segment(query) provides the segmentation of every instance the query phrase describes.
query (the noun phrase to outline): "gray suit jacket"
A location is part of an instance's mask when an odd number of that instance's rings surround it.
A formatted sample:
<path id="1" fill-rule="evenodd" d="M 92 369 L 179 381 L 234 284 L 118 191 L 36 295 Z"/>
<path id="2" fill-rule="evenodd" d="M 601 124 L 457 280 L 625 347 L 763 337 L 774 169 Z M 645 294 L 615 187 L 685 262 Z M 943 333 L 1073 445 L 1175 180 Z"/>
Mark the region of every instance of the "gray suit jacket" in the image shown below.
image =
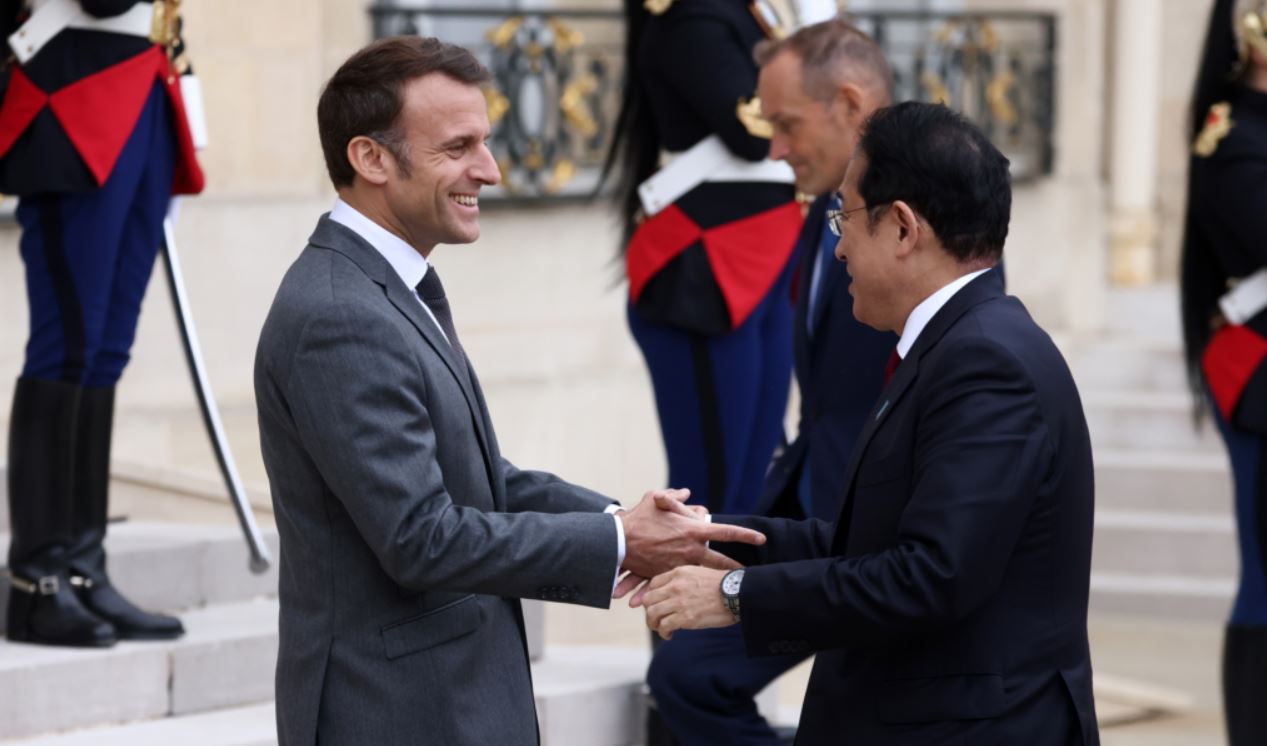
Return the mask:
<path id="1" fill-rule="evenodd" d="M 415 296 L 378 252 L 355 233 L 325 216 L 282 282 L 261 334 L 254 373 L 261 442 L 281 539 L 280 640 L 276 682 L 278 731 L 282 745 L 441 744 L 536 744 L 535 710 L 519 598 L 536 598 L 605 607 L 609 604 L 618 543 L 615 520 L 600 512 L 613 501 L 544 473 L 519 470 L 501 456 L 477 379 L 461 375 L 452 350 Z"/>

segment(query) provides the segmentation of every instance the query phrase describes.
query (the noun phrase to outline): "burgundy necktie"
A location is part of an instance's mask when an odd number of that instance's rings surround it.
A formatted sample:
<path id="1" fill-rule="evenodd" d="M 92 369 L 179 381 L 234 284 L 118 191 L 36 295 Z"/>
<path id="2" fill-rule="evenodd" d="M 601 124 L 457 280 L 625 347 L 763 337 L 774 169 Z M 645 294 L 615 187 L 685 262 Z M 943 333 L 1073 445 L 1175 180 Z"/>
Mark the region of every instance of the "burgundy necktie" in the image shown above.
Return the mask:
<path id="1" fill-rule="evenodd" d="M 888 385 L 895 371 L 901 362 L 902 358 L 895 347 L 892 352 L 887 363 L 883 381 L 885 387 Z"/>

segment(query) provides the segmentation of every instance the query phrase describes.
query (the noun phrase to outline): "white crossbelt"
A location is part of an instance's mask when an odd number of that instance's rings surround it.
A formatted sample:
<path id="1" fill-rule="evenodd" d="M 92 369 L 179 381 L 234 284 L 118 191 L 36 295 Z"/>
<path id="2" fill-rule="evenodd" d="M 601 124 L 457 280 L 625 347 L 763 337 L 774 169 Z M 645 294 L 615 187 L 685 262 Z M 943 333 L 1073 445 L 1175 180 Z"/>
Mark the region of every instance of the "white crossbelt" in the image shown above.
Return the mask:
<path id="1" fill-rule="evenodd" d="M 786 163 L 769 160 L 755 162 L 747 161 L 731 153 L 718 135 L 711 135 L 681 154 L 670 154 L 668 163 L 637 187 L 645 215 L 651 217 L 703 182 L 753 182 L 794 183 L 794 173 Z"/>
<path id="2" fill-rule="evenodd" d="M 153 4 L 149 2 L 139 2 L 126 12 L 117 16 L 105 18 L 98 18 L 87 13 L 76 0 L 35 0 L 32 4 L 32 15 L 15 33 L 9 36 L 8 41 L 19 62 L 25 64 L 59 33 L 66 28 L 86 29 L 146 37 L 150 37 L 153 21 Z"/>
<path id="3" fill-rule="evenodd" d="M 1243 324 L 1267 307 L 1267 268 L 1263 268 L 1240 280 L 1233 289 L 1219 298 L 1220 309 L 1228 322 L 1235 325 Z"/>

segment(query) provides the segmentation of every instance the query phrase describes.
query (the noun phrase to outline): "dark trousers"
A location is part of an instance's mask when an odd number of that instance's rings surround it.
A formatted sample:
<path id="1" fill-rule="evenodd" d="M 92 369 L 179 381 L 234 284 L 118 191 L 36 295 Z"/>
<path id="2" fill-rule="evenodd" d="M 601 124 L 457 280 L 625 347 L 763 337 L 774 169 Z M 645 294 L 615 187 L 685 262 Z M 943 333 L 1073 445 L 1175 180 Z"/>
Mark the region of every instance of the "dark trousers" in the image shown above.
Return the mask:
<path id="1" fill-rule="evenodd" d="M 754 697 L 772 681 L 807 658 L 804 654 L 750 658 L 746 655 L 740 626 L 736 625 L 727 628 L 702 630 L 679 630 L 657 649 L 648 673 L 648 684 L 660 713 L 680 746 L 778 746 L 781 742 L 757 710 Z"/>
<path id="2" fill-rule="evenodd" d="M 1267 475 L 1263 471 L 1263 454 L 1267 439 L 1263 436 L 1230 426 L 1222 417 L 1216 407 L 1210 407 L 1226 446 L 1234 477 L 1235 491 L 1235 508 L 1241 571 L 1240 581 L 1230 619 L 1230 624 L 1244 626 L 1267 626 L 1267 566 L 1264 562 L 1264 551 L 1267 547 L 1267 524 L 1264 513 L 1267 508 Z"/>
<path id="3" fill-rule="evenodd" d="M 644 356 L 651 378 L 668 464 L 668 486 L 692 490 L 691 502 L 706 505 L 714 512 L 751 513 L 773 453 L 782 440 L 792 365 L 792 305 L 789 292 L 793 269 L 791 260 L 754 312 L 732 333 L 714 336 L 699 335 L 642 318 L 636 309 L 629 306 L 628 319 L 631 331 Z"/>
<path id="4" fill-rule="evenodd" d="M 170 201 L 176 152 L 168 100 L 162 87 L 156 84 L 136 125 L 106 183 L 96 191 L 80 194 L 49 194 L 26 196 L 20 199 L 16 216 L 22 227 L 21 254 L 25 265 L 30 327 L 23 377 L 65 382 L 91 388 L 114 386 L 129 359 L 140 309 L 162 237 L 162 226 Z"/>
<path id="5" fill-rule="evenodd" d="M 1225 637 L 1222 666 L 1223 690 L 1228 742 L 1231 746 L 1256 746 L 1267 742 L 1267 713 L 1263 706 L 1267 699 L 1267 565 L 1264 561 L 1264 552 L 1267 548 L 1267 473 L 1264 462 L 1267 457 L 1267 437 L 1232 426 L 1223 419 L 1217 408 L 1212 406 L 1213 415 L 1226 445 L 1234 477 L 1236 519 L 1241 572 L 1239 585 Z"/>

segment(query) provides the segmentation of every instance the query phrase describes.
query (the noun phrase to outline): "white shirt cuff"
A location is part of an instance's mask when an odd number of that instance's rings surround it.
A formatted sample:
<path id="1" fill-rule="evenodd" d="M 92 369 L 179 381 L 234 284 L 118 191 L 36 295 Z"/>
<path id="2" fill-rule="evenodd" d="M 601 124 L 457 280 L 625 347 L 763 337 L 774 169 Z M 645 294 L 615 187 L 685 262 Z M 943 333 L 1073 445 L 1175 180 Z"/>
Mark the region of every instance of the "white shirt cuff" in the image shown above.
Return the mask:
<path id="1" fill-rule="evenodd" d="M 606 512 L 612 516 L 616 523 L 618 544 L 617 545 L 617 560 L 615 574 L 612 585 L 613 594 L 619 580 L 626 553 L 626 544 L 623 523 L 615 510 L 608 509 Z M 619 506 L 615 506 L 617 511 L 621 508 Z"/>

